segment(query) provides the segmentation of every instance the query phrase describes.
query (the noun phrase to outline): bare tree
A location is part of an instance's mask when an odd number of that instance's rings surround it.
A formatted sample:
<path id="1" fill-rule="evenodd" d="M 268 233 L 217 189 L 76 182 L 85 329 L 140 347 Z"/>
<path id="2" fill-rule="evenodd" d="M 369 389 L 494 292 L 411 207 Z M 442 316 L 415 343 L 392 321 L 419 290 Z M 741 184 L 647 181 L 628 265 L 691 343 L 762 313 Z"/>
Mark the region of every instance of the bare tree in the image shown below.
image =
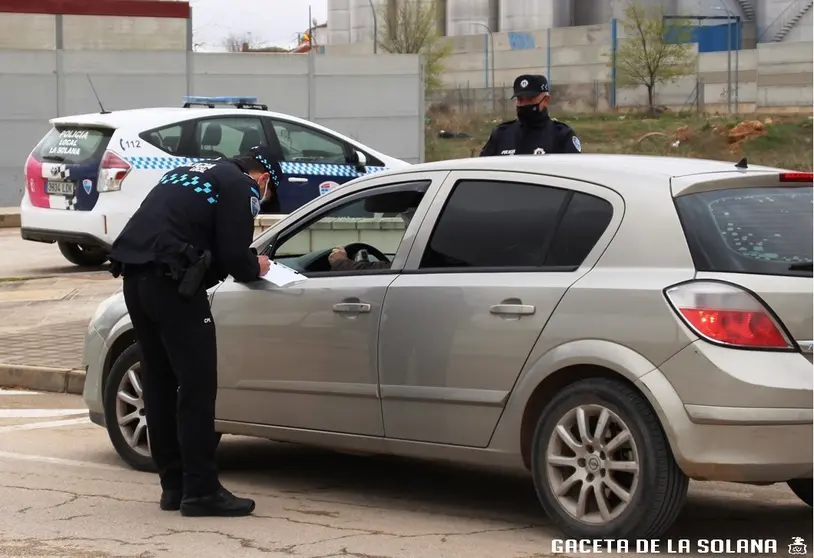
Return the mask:
<path id="1" fill-rule="evenodd" d="M 378 41 L 380 46 L 389 53 L 408 54 L 420 54 L 424 56 L 426 90 L 433 90 L 441 87 L 441 75 L 444 69 L 442 60 L 452 52 L 449 43 L 444 40 L 438 26 L 438 0 L 388 0 L 376 13 L 380 23 Z"/>
<path id="2" fill-rule="evenodd" d="M 637 0 L 631 0 L 624 10 L 625 18 L 621 21 L 625 37 L 621 40 L 615 56 L 618 83 L 622 86 L 632 87 L 643 86 L 648 90 L 648 106 L 651 113 L 656 111 L 656 91 L 658 86 L 675 81 L 680 77 L 690 75 L 695 71 L 696 56 L 691 42 L 690 20 L 667 19 L 663 6 L 644 6 Z"/>
<path id="3" fill-rule="evenodd" d="M 251 33 L 245 33 L 243 34 L 231 34 L 223 40 L 223 46 L 226 48 L 227 52 L 248 52 L 264 48 L 264 44 L 260 41 L 256 41 L 252 36 Z"/>

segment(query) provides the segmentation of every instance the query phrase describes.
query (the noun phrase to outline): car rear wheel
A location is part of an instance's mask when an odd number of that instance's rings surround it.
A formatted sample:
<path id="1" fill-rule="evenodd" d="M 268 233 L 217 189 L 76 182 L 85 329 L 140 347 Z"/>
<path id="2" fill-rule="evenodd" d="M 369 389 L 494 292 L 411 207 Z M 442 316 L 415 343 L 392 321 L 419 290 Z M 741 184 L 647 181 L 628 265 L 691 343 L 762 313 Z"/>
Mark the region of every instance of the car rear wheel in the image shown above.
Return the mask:
<path id="1" fill-rule="evenodd" d="M 109 437 L 113 446 L 123 461 L 136 470 L 155 473 L 157 469 L 150 454 L 150 442 L 145 413 L 141 378 L 140 353 L 138 345 L 134 344 L 124 350 L 114 362 L 106 382 L 104 400 L 105 422 Z M 221 436 L 219 432 L 218 442 Z"/>
<path id="2" fill-rule="evenodd" d="M 813 483 L 812 479 L 795 479 L 787 481 L 787 484 L 794 494 L 810 507 L 812 506 L 812 501 Z"/>
<path id="3" fill-rule="evenodd" d="M 98 267 L 105 263 L 108 259 L 108 254 L 103 248 L 90 246 L 86 246 L 74 243 L 64 242 L 58 242 L 58 246 L 61 253 L 67 260 L 75 265 L 86 267 Z"/>
<path id="4" fill-rule="evenodd" d="M 597 539 L 657 538 L 670 527 L 677 517 L 685 500 L 689 481 L 677 465 L 656 415 L 642 395 L 623 381 L 600 378 L 592 378 L 572 384 L 556 395 L 543 410 L 536 429 L 532 449 L 532 472 L 537 493 L 543 509 L 567 537 Z"/>

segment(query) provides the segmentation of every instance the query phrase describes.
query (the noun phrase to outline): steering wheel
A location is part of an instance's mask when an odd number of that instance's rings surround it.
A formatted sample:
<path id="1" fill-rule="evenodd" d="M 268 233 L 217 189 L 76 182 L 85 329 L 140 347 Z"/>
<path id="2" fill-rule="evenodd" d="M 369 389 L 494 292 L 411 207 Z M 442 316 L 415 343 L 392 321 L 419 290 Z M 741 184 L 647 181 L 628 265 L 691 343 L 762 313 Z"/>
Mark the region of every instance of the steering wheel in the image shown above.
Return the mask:
<path id="1" fill-rule="evenodd" d="M 357 254 L 362 250 L 364 250 L 376 257 L 379 261 L 391 263 L 389 259 L 378 249 L 368 244 L 358 242 L 356 243 L 352 243 L 344 246 L 345 251 L 349 259 L 355 259 Z"/>

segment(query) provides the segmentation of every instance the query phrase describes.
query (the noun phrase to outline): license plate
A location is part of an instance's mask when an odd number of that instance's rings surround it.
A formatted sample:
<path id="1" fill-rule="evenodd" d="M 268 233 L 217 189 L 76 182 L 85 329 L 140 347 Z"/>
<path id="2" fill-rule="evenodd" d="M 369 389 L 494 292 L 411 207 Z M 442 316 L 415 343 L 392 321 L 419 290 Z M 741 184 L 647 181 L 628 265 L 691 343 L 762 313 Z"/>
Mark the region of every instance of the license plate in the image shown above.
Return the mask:
<path id="1" fill-rule="evenodd" d="M 48 194 L 61 195 L 73 195 L 75 191 L 75 185 L 73 182 L 61 181 L 48 181 L 46 185 L 46 191 Z"/>

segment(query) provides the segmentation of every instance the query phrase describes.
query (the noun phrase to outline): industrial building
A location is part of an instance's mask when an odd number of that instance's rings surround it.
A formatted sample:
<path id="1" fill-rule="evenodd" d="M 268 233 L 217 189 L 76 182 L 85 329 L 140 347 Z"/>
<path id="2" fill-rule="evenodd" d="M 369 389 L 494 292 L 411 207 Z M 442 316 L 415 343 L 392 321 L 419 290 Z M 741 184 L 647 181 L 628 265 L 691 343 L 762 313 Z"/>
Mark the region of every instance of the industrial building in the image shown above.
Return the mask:
<path id="1" fill-rule="evenodd" d="M 544 29 L 603 24 L 622 17 L 627 0 L 436 0 L 438 30 L 445 36 L 481 35 L 486 27 L 491 32 L 535 31 Z M 739 20 L 742 24 L 753 27 L 757 43 L 772 42 L 812 41 L 812 8 L 814 0 L 641 0 L 644 4 L 663 5 L 666 15 L 696 18 L 698 25 L 726 24 L 726 19 Z M 374 32 L 374 12 L 396 0 L 328 0 L 328 19 L 329 45 L 372 43 Z M 428 2 L 432 0 L 408 0 L 418 2 Z"/>

